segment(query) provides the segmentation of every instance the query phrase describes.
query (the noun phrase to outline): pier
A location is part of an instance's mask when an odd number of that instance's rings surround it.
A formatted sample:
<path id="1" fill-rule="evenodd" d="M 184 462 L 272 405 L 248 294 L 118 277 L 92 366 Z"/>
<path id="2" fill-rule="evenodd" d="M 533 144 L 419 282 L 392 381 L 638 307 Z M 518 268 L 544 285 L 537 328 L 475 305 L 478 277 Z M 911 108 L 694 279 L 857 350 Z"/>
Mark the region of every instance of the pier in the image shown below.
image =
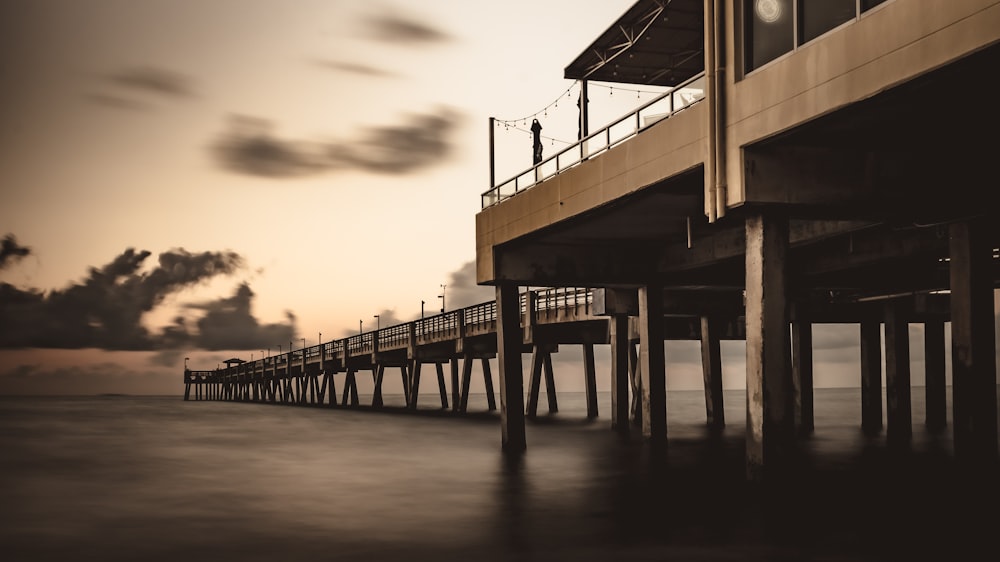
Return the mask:
<path id="1" fill-rule="evenodd" d="M 654 451 L 668 448 L 665 340 L 688 339 L 701 342 L 706 424 L 723 427 L 720 339 L 746 340 L 746 473 L 749 480 L 779 480 L 793 468 L 800 437 L 814 431 L 813 325 L 846 322 L 859 325 L 863 431 L 884 432 L 890 446 L 905 448 L 912 436 L 909 324 L 925 326 L 927 426 L 953 431 L 955 458 L 965 467 L 996 467 L 998 430 L 995 288 L 1000 287 L 1000 236 L 996 164 L 1000 111 L 988 69 L 1000 68 L 1000 0 L 968 0 L 935 7 L 911 0 L 862 0 L 827 10 L 801 0 L 638 0 L 564 68 L 564 77 L 580 81 L 578 141 L 506 180 L 496 181 L 492 138 L 498 122 L 490 118 L 490 183 L 475 221 L 477 284 L 495 286 L 495 301 L 215 371 L 185 371 L 185 398 L 357 406 L 357 372 L 371 370 L 376 387 L 371 407 L 381 407 L 381 384 L 388 369 L 399 369 L 408 409 L 416 409 L 422 368 L 434 364 L 442 408 L 465 413 L 473 367 L 478 360 L 488 391 L 494 387 L 488 359 L 496 358 L 502 448 L 513 454 L 526 450 L 525 417 L 535 415 L 544 384 L 550 412 L 558 409 L 550 355 L 563 345 L 584 345 L 583 374 L 589 396 L 594 396 L 593 346 L 611 346 L 611 429 L 639 433 Z M 586 92 L 591 83 L 665 87 L 664 94 L 591 133 Z M 588 397 L 588 416 L 599 416 L 599 405 Z M 951 385 L 947 384 L 946 350 L 951 347 Z M 533 355 L 525 378 L 521 357 Z M 952 392 L 951 418 L 944 404 Z"/>

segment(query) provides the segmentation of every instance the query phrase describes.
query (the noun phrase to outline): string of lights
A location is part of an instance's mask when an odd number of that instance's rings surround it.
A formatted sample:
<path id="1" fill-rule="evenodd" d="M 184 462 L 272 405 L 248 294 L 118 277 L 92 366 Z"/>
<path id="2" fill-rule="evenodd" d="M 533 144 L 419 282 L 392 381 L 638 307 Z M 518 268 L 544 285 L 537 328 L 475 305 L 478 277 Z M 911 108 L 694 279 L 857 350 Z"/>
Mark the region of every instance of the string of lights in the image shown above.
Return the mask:
<path id="1" fill-rule="evenodd" d="M 544 135 L 539 135 L 539 139 L 549 140 L 551 144 L 551 142 L 559 142 L 568 145 L 574 144 L 577 141 L 572 141 L 572 142 Z M 534 134 L 530 130 L 514 125 L 509 125 L 505 127 L 508 130 L 512 129 L 516 131 L 520 131 L 525 133 L 530 136 Z"/>
<path id="2" fill-rule="evenodd" d="M 501 119 L 495 118 L 495 122 L 499 125 L 509 126 L 518 123 L 525 123 L 540 116 L 547 116 L 549 109 L 553 109 L 557 108 L 560 101 L 565 97 L 570 99 L 572 90 L 579 84 L 579 81 L 575 81 L 552 102 L 540 110 L 530 115 L 516 119 Z"/>
<path id="3" fill-rule="evenodd" d="M 662 94 L 662 91 L 656 91 L 636 89 L 613 86 L 602 84 L 592 83 L 588 86 L 591 88 L 605 88 L 610 90 L 611 96 L 615 90 L 616 90 L 634 93 L 639 94 Z"/>

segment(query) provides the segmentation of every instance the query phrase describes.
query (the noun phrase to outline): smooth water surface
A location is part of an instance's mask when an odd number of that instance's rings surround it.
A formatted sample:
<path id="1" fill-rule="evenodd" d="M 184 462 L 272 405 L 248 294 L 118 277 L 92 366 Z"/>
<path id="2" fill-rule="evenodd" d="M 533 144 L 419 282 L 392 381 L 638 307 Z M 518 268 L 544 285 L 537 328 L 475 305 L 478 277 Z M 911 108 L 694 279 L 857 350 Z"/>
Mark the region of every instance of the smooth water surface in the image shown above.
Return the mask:
<path id="1" fill-rule="evenodd" d="M 746 484 L 744 456 L 744 393 L 726 391 L 726 430 L 714 435 L 705 428 L 704 401 L 700 392 L 673 392 L 668 402 L 668 449 L 664 455 L 652 454 L 640 437 L 623 438 L 610 431 L 608 395 L 601 395 L 602 417 L 587 421 L 583 395 L 561 392 L 558 415 L 543 415 L 528 424 L 528 452 L 511 461 L 501 453 L 499 418 L 496 413 L 459 417 L 224 402 L 185 402 L 177 397 L 0 398 L 0 555 L 5 561 L 120 560 L 160 561 L 479 560 L 908 560 L 951 556 L 981 546 L 997 528 L 995 488 L 970 488 L 952 475 L 951 428 L 935 434 L 923 430 L 920 394 L 914 391 L 914 438 L 901 453 L 886 446 L 884 433 L 868 437 L 860 431 L 860 392 L 854 389 L 822 389 L 816 393 L 816 432 L 801 441 L 804 457 L 794 481 L 776 491 Z M 977 517 L 971 506 L 990 510 Z"/>

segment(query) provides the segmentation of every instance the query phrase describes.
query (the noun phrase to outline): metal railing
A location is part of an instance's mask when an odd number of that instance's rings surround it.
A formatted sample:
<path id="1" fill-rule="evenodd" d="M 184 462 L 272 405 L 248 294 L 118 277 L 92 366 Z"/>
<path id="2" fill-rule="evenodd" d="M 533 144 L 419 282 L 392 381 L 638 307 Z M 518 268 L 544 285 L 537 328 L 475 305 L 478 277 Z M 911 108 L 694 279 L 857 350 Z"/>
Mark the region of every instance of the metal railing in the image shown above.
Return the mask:
<path id="1" fill-rule="evenodd" d="M 607 125 L 602 129 L 567 147 L 536 165 L 489 189 L 481 195 L 481 205 L 483 209 L 496 204 L 614 147 L 659 122 L 703 99 L 705 73 L 701 73 Z"/>
<path id="2" fill-rule="evenodd" d="M 351 336 L 246 362 L 239 365 L 211 370 L 185 370 L 185 382 L 199 383 L 231 381 L 239 377 L 259 376 L 266 377 L 275 371 L 280 377 L 291 367 L 297 367 L 303 363 L 303 353 L 307 362 L 316 361 L 320 356 L 324 360 L 373 353 L 377 350 L 399 349 L 440 338 L 460 338 L 463 326 L 466 335 L 478 335 L 494 331 L 497 318 L 496 301 L 488 301 L 478 304 L 413 321 Z M 579 312 L 581 305 L 585 313 L 590 314 L 593 292 L 588 288 L 539 288 L 522 292 L 520 296 L 520 309 L 522 321 L 528 308 L 529 297 L 534 299 L 534 312 L 536 317 L 571 311 Z"/>

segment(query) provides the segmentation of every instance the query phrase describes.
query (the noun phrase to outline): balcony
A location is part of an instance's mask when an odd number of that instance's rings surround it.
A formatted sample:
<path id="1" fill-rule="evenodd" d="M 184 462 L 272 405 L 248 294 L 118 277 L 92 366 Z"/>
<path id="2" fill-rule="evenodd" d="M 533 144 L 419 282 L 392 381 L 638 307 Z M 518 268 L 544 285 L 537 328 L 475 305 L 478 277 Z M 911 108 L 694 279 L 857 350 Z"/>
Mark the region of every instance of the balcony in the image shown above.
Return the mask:
<path id="1" fill-rule="evenodd" d="M 668 91 L 645 103 L 596 132 L 565 148 L 537 164 L 492 187 L 481 195 L 482 208 L 485 209 L 528 189 L 613 148 L 625 142 L 660 122 L 702 100 L 704 96 L 704 73 L 702 72 Z"/>

